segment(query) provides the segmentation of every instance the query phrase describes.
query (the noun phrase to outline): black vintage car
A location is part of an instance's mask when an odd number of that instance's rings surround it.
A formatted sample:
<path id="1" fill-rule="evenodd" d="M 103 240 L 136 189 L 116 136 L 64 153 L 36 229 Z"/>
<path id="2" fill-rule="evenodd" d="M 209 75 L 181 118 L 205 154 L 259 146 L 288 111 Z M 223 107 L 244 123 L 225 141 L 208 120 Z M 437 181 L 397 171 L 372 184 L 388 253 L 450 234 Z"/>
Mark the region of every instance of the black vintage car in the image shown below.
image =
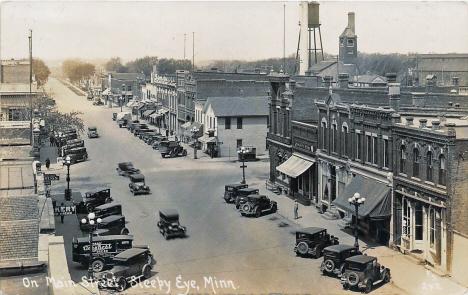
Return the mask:
<path id="1" fill-rule="evenodd" d="M 119 291 L 124 291 L 129 284 L 135 283 L 142 278 L 147 280 L 151 277 L 153 266 L 156 262 L 153 258 L 149 249 L 133 248 L 122 252 L 113 258 L 114 266 L 111 270 L 107 271 L 100 276 L 98 280 L 98 287 L 104 289 L 108 288 L 115 289 Z"/>
<path id="2" fill-rule="evenodd" d="M 264 195 L 260 195 L 256 194 L 257 195 L 250 195 L 246 197 L 241 199 L 239 203 L 239 210 L 242 216 L 253 215 L 257 218 L 261 216 L 262 212 L 266 212 L 275 213 L 277 210 L 277 202 L 271 200 Z"/>
<path id="3" fill-rule="evenodd" d="M 127 130 L 131 130 L 135 128 L 136 126 L 136 125 L 140 124 L 140 121 L 138 120 L 130 120 L 126 122 L 128 123 L 127 124 L 126 126 Z"/>
<path id="4" fill-rule="evenodd" d="M 98 229 L 94 231 L 94 234 L 98 236 L 113 235 L 128 235 L 129 231 L 126 227 L 125 216 L 121 215 L 112 215 L 102 219 L 100 224 L 98 225 Z"/>
<path id="5" fill-rule="evenodd" d="M 146 194 L 150 193 L 150 187 L 145 185 L 145 178 L 143 174 L 134 174 L 129 176 L 130 180 L 129 187 L 130 191 L 134 196 L 138 194 Z"/>
<path id="6" fill-rule="evenodd" d="M 363 255 L 356 247 L 347 245 L 332 245 L 334 246 L 329 246 L 323 249 L 324 260 L 321 265 L 320 269 L 323 275 L 330 275 L 334 274 L 340 277 L 344 269 L 345 261 L 347 258 L 358 255 Z"/>
<path id="7" fill-rule="evenodd" d="M 187 154 L 187 150 L 182 147 L 178 141 L 162 141 L 159 145 L 159 153 L 160 151 L 162 157 L 164 158 L 167 156 L 171 158 L 178 156 L 186 156 Z"/>
<path id="8" fill-rule="evenodd" d="M 238 193 L 238 190 L 246 188 L 248 188 L 248 184 L 241 184 L 235 183 L 237 184 L 231 184 L 225 185 L 225 191 L 222 197 L 226 202 L 226 203 L 230 203 L 235 201 Z"/>
<path id="9" fill-rule="evenodd" d="M 390 282 L 391 278 L 390 269 L 387 268 L 379 264 L 376 257 L 364 255 L 358 255 L 346 259 L 343 273 L 342 273 L 340 281 L 344 289 L 353 289 L 351 288 L 362 289 L 365 293 L 369 293 L 372 289 L 374 283 L 381 280 L 384 284 Z"/>
<path id="10" fill-rule="evenodd" d="M 117 171 L 119 175 L 128 177 L 129 176 L 135 174 L 139 174 L 140 172 L 140 170 L 133 167 L 133 164 L 130 162 L 124 162 L 118 164 L 118 168 L 116 168 Z"/>
<path id="11" fill-rule="evenodd" d="M 137 128 L 142 129 L 148 128 L 148 125 L 146 123 L 142 123 L 138 121 L 139 122 L 135 122 L 131 124 L 129 129 L 131 133 L 134 133 Z"/>
<path id="12" fill-rule="evenodd" d="M 152 130 L 152 132 L 147 132 L 143 134 L 142 133 L 142 138 L 145 143 L 150 144 L 151 144 L 153 138 L 157 136 L 161 136 L 161 135 L 158 131 Z"/>
<path id="13" fill-rule="evenodd" d="M 93 212 L 95 207 L 105 204 L 110 203 L 114 200 L 112 198 L 110 195 L 110 188 L 106 187 L 104 188 L 97 188 L 93 190 L 86 192 L 82 202 L 78 204 L 77 208 L 81 211 Z"/>
<path id="14" fill-rule="evenodd" d="M 167 209 L 159 212 L 160 220 L 157 225 L 160 229 L 160 233 L 164 236 L 166 240 L 170 237 L 177 236 L 185 236 L 187 233 L 186 227 L 180 225 L 179 220 L 179 215 L 177 211 L 173 209 Z"/>
<path id="15" fill-rule="evenodd" d="M 66 157 L 70 157 L 70 163 L 73 164 L 77 163 L 78 162 L 85 162 L 88 158 L 88 154 L 86 148 L 82 147 L 77 147 L 79 148 L 75 148 L 69 149 L 66 155 L 63 160 L 64 160 L 62 164 L 65 165 Z"/>
<path id="16" fill-rule="evenodd" d="M 244 203 L 246 197 L 250 195 L 255 195 L 259 194 L 259 189 L 249 188 L 243 188 L 238 190 L 237 195 L 235 201 L 236 210 L 239 210 L 241 205 L 241 201 Z"/>
<path id="17" fill-rule="evenodd" d="M 157 131 L 153 129 L 138 129 L 140 130 L 135 130 L 135 133 L 133 133 L 137 135 L 134 135 L 139 137 L 137 138 L 143 139 L 146 133 L 147 134 L 156 134 Z"/>
<path id="18" fill-rule="evenodd" d="M 133 136 L 138 136 L 141 131 L 147 129 L 149 129 L 149 126 L 145 123 L 141 123 L 137 125 L 136 125 L 133 131 L 131 132 L 135 135 Z"/>
<path id="19" fill-rule="evenodd" d="M 150 141 L 149 142 L 153 149 L 158 150 L 161 143 L 162 142 L 168 141 L 168 138 L 164 136 L 160 135 L 155 135 L 157 136 L 152 137 Z"/>
<path id="20" fill-rule="evenodd" d="M 327 229 L 323 228 L 313 227 L 309 227 L 296 231 L 296 244 L 294 250 L 295 254 L 301 256 L 312 256 L 317 259 L 321 256 L 324 248 L 333 245 L 339 245 L 339 240 L 337 237 L 331 236 L 327 233 Z"/>
<path id="21" fill-rule="evenodd" d="M 93 105 L 98 106 L 104 105 L 104 102 L 100 99 L 99 99 L 95 101 L 94 100 Z"/>
<path id="22" fill-rule="evenodd" d="M 90 126 L 89 128 L 88 126 L 88 130 L 87 134 L 88 138 L 98 138 L 99 136 L 98 132 L 97 131 L 97 127 L 93 126 Z"/>
<path id="23" fill-rule="evenodd" d="M 116 204 L 112 202 L 113 203 L 107 203 L 103 205 L 98 206 L 94 208 L 95 218 L 104 218 L 113 215 L 122 215 L 122 208 L 121 204 Z M 89 225 L 89 223 L 80 223 L 80 228 L 83 230 L 87 230 Z"/>

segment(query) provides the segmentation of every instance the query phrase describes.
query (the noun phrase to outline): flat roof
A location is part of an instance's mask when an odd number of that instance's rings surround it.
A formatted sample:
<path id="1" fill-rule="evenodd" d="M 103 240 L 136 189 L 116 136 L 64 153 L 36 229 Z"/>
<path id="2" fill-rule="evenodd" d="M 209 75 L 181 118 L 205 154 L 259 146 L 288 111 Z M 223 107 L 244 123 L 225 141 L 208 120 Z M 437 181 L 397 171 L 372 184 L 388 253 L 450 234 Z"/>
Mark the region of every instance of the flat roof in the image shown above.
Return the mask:
<path id="1" fill-rule="evenodd" d="M 456 118 L 454 117 L 446 117 L 442 122 L 439 117 L 419 116 L 401 116 L 401 123 L 395 124 L 398 126 L 406 126 L 409 128 L 419 128 L 422 130 L 438 132 L 442 133 L 446 133 L 447 129 L 446 124 L 455 124 L 454 128 L 456 132 L 456 139 L 468 139 L 468 116 L 461 116 Z M 427 127 L 423 128 L 420 128 L 420 119 L 427 119 Z M 432 122 L 436 121 L 440 122 L 439 130 L 433 130 Z M 407 118 L 413 118 L 413 125 L 407 125 Z"/>

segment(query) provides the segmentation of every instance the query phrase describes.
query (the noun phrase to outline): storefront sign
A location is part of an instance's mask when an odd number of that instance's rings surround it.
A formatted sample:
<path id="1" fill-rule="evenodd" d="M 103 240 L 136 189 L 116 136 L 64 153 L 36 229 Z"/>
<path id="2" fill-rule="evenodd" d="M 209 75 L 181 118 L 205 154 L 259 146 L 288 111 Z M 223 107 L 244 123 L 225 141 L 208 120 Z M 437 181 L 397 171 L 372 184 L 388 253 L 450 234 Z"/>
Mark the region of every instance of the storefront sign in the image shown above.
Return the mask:
<path id="1" fill-rule="evenodd" d="M 55 216 L 70 215 L 75 215 L 76 213 L 76 206 L 74 205 L 70 206 L 56 206 L 54 209 L 54 214 Z"/>
<path id="2" fill-rule="evenodd" d="M 59 178 L 61 177 L 55 174 L 44 174 L 44 180 L 46 181 L 57 180 L 61 179 Z"/>
<path id="3" fill-rule="evenodd" d="M 311 152 L 315 152 L 315 147 L 311 144 L 308 142 L 296 139 L 294 141 L 294 148 L 296 148 L 304 151 Z"/>

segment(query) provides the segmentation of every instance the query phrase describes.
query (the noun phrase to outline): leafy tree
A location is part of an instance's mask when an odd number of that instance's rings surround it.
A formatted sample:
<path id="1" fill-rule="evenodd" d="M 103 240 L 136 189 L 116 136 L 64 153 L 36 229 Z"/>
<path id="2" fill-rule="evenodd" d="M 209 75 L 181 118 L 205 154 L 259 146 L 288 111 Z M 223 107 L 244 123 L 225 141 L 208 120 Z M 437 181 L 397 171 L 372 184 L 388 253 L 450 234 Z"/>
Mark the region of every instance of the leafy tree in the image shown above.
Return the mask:
<path id="1" fill-rule="evenodd" d="M 38 86 L 41 86 L 45 84 L 48 80 L 48 78 L 51 73 L 48 67 L 44 62 L 43 60 L 36 58 L 34 59 L 33 60 L 33 65 L 32 70 L 36 80 L 38 82 Z"/>
<path id="2" fill-rule="evenodd" d="M 158 61 L 157 68 L 158 74 L 162 75 L 175 74 L 177 70 L 191 70 L 192 68 L 192 64 L 190 60 L 183 60 L 169 59 L 163 58 Z"/>
<path id="3" fill-rule="evenodd" d="M 128 72 L 135 73 L 139 73 L 143 72 L 146 76 L 150 76 L 151 73 L 153 69 L 153 65 L 157 65 L 158 63 L 158 57 L 154 56 L 146 56 L 142 58 L 137 58 L 137 59 L 128 63 L 127 64 Z"/>
<path id="4" fill-rule="evenodd" d="M 66 78 L 70 79 L 71 82 L 85 81 L 85 84 L 93 74 L 95 70 L 95 66 L 89 63 L 74 59 L 70 59 L 63 62 L 62 67 L 62 71 Z"/>
<path id="5" fill-rule="evenodd" d="M 105 68 L 109 71 L 114 71 L 119 73 L 123 73 L 128 72 L 128 68 L 124 66 L 121 58 L 119 57 L 112 57 L 106 64 Z"/>

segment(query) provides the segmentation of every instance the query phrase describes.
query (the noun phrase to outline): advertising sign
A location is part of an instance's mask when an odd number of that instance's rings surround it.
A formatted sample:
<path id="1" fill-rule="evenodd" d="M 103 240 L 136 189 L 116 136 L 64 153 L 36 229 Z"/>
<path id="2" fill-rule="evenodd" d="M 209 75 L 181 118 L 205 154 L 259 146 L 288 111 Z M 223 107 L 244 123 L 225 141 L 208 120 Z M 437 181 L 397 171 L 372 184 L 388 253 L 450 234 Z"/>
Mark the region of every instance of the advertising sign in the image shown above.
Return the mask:
<path id="1" fill-rule="evenodd" d="M 54 209 L 54 214 L 55 216 L 70 215 L 75 215 L 76 213 L 76 207 L 75 205 L 72 205 L 68 206 L 56 206 Z"/>

